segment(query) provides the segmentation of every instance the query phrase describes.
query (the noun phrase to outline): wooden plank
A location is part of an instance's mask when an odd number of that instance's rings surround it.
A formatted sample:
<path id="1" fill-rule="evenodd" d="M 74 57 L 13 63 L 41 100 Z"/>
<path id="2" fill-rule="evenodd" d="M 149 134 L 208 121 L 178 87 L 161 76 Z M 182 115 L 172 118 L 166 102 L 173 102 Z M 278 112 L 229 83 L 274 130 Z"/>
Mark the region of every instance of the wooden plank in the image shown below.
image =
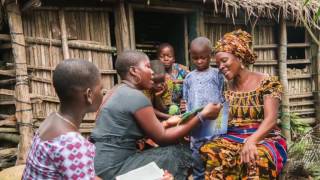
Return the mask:
<path id="1" fill-rule="evenodd" d="M 130 43 L 129 31 L 128 26 L 126 13 L 125 6 L 123 1 L 119 1 L 116 6 L 115 17 L 115 34 L 116 40 L 117 52 L 118 54 L 122 52 L 122 51 L 126 49 L 130 49 L 131 44 Z"/>
<path id="2" fill-rule="evenodd" d="M 62 9 L 60 10 L 59 11 L 59 19 L 61 34 L 61 38 L 63 53 L 63 57 L 64 59 L 68 59 L 70 58 L 69 51 L 67 35 L 67 31 L 66 26 L 64 10 Z"/>
<path id="3" fill-rule="evenodd" d="M 262 66 L 260 65 L 277 65 L 278 63 L 278 61 L 276 60 L 262 60 L 264 61 L 260 60 L 259 62 L 259 60 L 255 62 L 254 65 L 254 66 L 258 65 Z"/>
<path id="4" fill-rule="evenodd" d="M 287 80 L 288 78 L 288 80 L 297 79 L 307 79 L 312 77 L 312 75 L 310 74 L 301 74 L 299 75 L 294 75 L 288 76 Z"/>
<path id="5" fill-rule="evenodd" d="M 15 93 L 14 90 L 2 89 L 0 89 L 0 95 L 14 96 Z"/>
<path id="6" fill-rule="evenodd" d="M 307 92 L 309 93 L 297 94 L 290 94 L 289 98 L 291 99 L 302 98 L 312 97 L 313 95 L 313 93 L 311 92 Z"/>
<path id="7" fill-rule="evenodd" d="M 15 70 L 0 70 L 0 75 L 12 77 L 15 77 Z"/>
<path id="8" fill-rule="evenodd" d="M 176 6 L 170 5 L 172 4 L 171 2 L 169 7 L 168 4 L 164 5 L 155 5 L 153 4 L 148 6 L 141 4 L 132 4 L 132 5 L 134 9 L 138 9 L 142 11 L 149 11 L 170 12 L 178 14 L 184 14 L 190 12 L 188 13 L 194 12 L 201 7 L 196 8 L 195 6 L 186 7 L 182 7 L 181 4 Z"/>
<path id="9" fill-rule="evenodd" d="M 290 103 L 291 108 L 293 106 L 303 106 L 310 105 L 314 105 L 315 102 L 312 100 L 304 100 L 306 101 L 294 102 L 290 102 Z"/>
<path id="10" fill-rule="evenodd" d="M 290 48 L 303 48 L 310 47 L 310 43 L 288 43 L 287 47 Z"/>
<path id="11" fill-rule="evenodd" d="M 68 41 L 68 47 L 75 49 L 81 49 L 99 51 L 111 53 L 116 52 L 116 48 L 114 47 L 103 45 L 99 42 L 95 41 L 74 40 L 70 41 Z M 49 45 L 61 47 L 62 43 L 61 40 L 55 39 L 42 38 L 36 37 L 38 38 L 32 37 L 26 37 L 26 42 L 30 44 Z"/>
<path id="12" fill-rule="evenodd" d="M 114 9 L 110 7 L 64 7 L 64 10 L 67 11 L 85 11 L 92 12 L 101 11 L 106 12 L 104 11 L 113 12 L 114 10 Z M 46 6 L 48 7 L 42 6 L 38 7 L 37 6 L 36 10 L 42 10 L 57 11 L 61 9 L 58 7 L 52 7 Z"/>
<path id="13" fill-rule="evenodd" d="M 316 58 L 313 62 L 313 68 L 315 72 L 314 71 L 314 75 L 315 91 L 314 96 L 316 103 L 315 102 L 316 114 L 317 122 L 319 125 L 320 121 L 320 45 L 318 45 L 317 50 L 317 54 Z M 320 40 L 320 33 L 318 36 Z M 320 129 L 320 127 L 318 130 L 319 133 Z"/>
<path id="14" fill-rule="evenodd" d="M 35 94 L 31 94 L 31 98 L 33 101 L 37 101 L 37 100 L 41 101 L 45 101 L 49 102 L 58 103 L 60 102 L 58 98 L 59 97 L 51 96 L 39 95 Z"/>
<path id="15" fill-rule="evenodd" d="M 254 48 L 255 50 L 264 49 L 274 49 L 279 47 L 279 45 L 277 44 L 258 44 L 260 45 L 255 45 Z"/>
<path id="16" fill-rule="evenodd" d="M 0 34 L 0 40 L 3 41 L 11 41 L 11 36 L 8 34 Z"/>
<path id="17" fill-rule="evenodd" d="M 34 76 L 30 76 L 30 79 L 33 81 L 45 83 L 52 84 L 52 80 L 51 79 L 47 79 Z"/>
<path id="18" fill-rule="evenodd" d="M 306 109 L 292 110 L 292 112 L 297 114 L 300 115 L 314 114 L 315 113 L 315 109 L 313 108 L 308 108 Z"/>
<path id="19" fill-rule="evenodd" d="M 310 64 L 311 63 L 310 59 L 296 59 L 292 60 L 287 60 L 287 64 Z"/>
<path id="20" fill-rule="evenodd" d="M 0 103 L 0 105 L 15 105 L 15 100 L 1 100 Z M 0 132 L 1 132 L 1 131 L 0 130 Z"/>
<path id="21" fill-rule="evenodd" d="M 100 70 L 101 75 L 102 74 L 109 75 L 117 74 L 117 71 L 115 70 Z"/>
<path id="22" fill-rule="evenodd" d="M 2 43 L 4 44 L 0 44 L 0 49 L 3 50 L 7 50 L 12 48 L 12 44 L 10 43 Z"/>
<path id="23" fill-rule="evenodd" d="M 134 12 L 133 8 L 131 4 L 129 4 L 128 7 L 128 22 L 130 37 L 130 45 L 132 49 L 136 49 L 135 31 L 134 22 Z"/>
<path id="24" fill-rule="evenodd" d="M 281 16 L 279 24 L 280 24 L 280 29 L 279 33 L 280 41 L 280 45 L 278 50 L 279 52 L 279 62 L 278 66 L 279 70 L 279 77 L 280 81 L 283 86 L 283 94 L 281 104 L 281 112 L 285 114 L 290 114 L 290 110 L 289 105 L 290 105 L 289 100 L 288 82 L 287 73 L 287 61 L 286 63 L 287 57 L 287 34 L 286 21 L 283 16 Z M 282 122 L 286 128 L 283 128 L 282 131 L 288 142 L 292 141 L 291 140 L 290 124 L 290 120 L 289 116 L 284 116 L 280 118 Z"/>
<path id="25" fill-rule="evenodd" d="M 18 133 L 18 130 L 15 128 L 8 128 L 0 127 L 0 132 L 3 133 Z M 19 142 L 21 143 L 20 140 Z"/>
<path id="26" fill-rule="evenodd" d="M 16 66 L 16 77 L 18 86 L 15 87 L 15 96 L 17 100 L 15 105 L 16 107 L 16 118 L 19 123 L 28 124 L 32 124 L 32 107 L 30 102 L 29 89 L 28 83 L 26 78 L 24 78 L 27 74 L 27 66 L 25 46 L 25 40 L 23 32 L 22 22 L 20 9 L 18 3 L 14 0 L 6 0 L 5 5 L 7 12 L 9 28 L 12 41 L 12 50 L 13 58 L 15 62 Z M 30 126 L 24 126 L 19 126 L 20 138 L 18 149 L 16 165 L 25 164 L 28 153 L 29 148 L 30 148 L 33 135 L 33 128 Z M 0 130 L 1 133 L 5 131 Z"/>

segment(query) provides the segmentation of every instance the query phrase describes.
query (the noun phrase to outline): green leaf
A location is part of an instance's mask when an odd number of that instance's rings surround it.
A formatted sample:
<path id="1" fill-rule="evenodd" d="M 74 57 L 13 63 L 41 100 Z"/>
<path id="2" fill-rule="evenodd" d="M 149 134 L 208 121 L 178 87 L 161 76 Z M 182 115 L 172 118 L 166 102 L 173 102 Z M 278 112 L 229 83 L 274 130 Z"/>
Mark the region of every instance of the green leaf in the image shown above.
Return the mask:
<path id="1" fill-rule="evenodd" d="M 181 120 L 179 124 L 182 124 L 186 122 L 197 113 L 201 111 L 204 107 L 201 107 L 199 108 L 189 112 L 184 113 L 182 116 Z"/>

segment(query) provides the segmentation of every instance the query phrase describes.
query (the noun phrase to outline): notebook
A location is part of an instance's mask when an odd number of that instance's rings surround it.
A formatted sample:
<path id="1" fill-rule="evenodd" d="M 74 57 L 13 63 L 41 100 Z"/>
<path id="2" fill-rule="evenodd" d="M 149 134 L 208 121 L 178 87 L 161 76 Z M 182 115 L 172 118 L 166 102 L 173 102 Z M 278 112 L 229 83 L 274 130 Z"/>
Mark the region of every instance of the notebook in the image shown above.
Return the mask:
<path id="1" fill-rule="evenodd" d="M 124 174 L 120 175 L 116 177 L 116 180 L 159 180 L 163 177 L 164 173 L 164 171 L 158 167 L 156 163 L 154 162 L 152 162 L 146 165 L 128 172 Z"/>

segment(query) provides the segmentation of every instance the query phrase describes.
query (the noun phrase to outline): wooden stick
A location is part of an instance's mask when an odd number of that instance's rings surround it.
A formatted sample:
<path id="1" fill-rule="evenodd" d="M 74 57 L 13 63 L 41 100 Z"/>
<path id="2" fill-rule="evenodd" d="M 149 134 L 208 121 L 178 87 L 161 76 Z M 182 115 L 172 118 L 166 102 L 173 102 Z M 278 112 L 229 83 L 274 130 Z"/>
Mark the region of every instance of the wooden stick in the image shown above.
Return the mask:
<path id="1" fill-rule="evenodd" d="M 14 96 L 14 90 L 2 89 L 0 89 L 0 95 L 13 96 Z"/>
<path id="2" fill-rule="evenodd" d="M 70 55 L 69 57 L 69 52 L 67 36 L 67 32 L 65 20 L 64 11 L 62 8 L 60 11 L 59 9 L 59 18 L 61 34 L 62 47 L 63 51 L 63 55 L 64 59 L 69 59 Z"/>
<path id="3" fill-rule="evenodd" d="M 312 68 L 316 70 L 314 77 L 315 85 L 316 93 L 315 91 L 314 96 L 316 101 L 315 105 L 316 113 L 317 124 L 319 124 L 320 122 L 320 46 L 318 45 L 316 61 L 314 61 L 314 67 L 316 68 Z M 315 130 L 318 132 L 320 132 L 320 128 L 319 128 Z M 319 40 L 320 38 L 320 33 L 319 35 Z"/>
<path id="4" fill-rule="evenodd" d="M 119 1 L 116 6 L 115 17 L 116 23 L 115 28 L 115 32 L 117 48 L 117 52 L 118 54 L 124 50 L 126 49 L 130 49 L 130 42 L 128 25 L 126 15 L 126 13 L 123 1 Z"/>
<path id="5" fill-rule="evenodd" d="M 12 43 L 12 52 L 13 56 L 16 66 L 16 74 L 17 84 L 15 89 L 16 105 L 16 117 L 18 122 L 25 124 L 32 124 L 32 109 L 30 101 L 28 81 L 27 80 L 27 67 L 25 47 L 25 40 L 23 34 L 22 22 L 20 9 L 16 0 L 7 0 L 5 3 L 6 8 L 8 17 L 8 21 Z M 16 164 L 24 164 L 26 160 L 29 148 L 30 147 L 33 134 L 33 130 L 31 126 L 20 126 L 19 129 L 21 135 L 20 138 L 20 142 L 18 148 L 18 152 Z M 3 129 L 1 127 L 0 133 Z M 12 129 L 16 132 L 18 130 Z"/>
<path id="6" fill-rule="evenodd" d="M 71 40 L 73 41 L 68 41 L 68 47 L 73 48 L 83 49 L 88 50 L 92 50 L 105 52 L 112 53 L 116 51 L 117 50 L 113 47 L 103 45 L 102 46 L 100 42 L 93 41 L 75 40 Z M 26 42 L 30 44 L 40 44 L 44 45 L 61 46 L 62 44 L 61 40 L 55 39 L 42 38 L 36 37 L 38 38 L 32 37 L 26 37 Z"/>
<path id="7" fill-rule="evenodd" d="M 3 87 L 13 85 L 15 84 L 16 80 L 15 78 L 11 78 L 13 79 L 8 79 L 0 80 L 0 88 Z"/>
<path id="8" fill-rule="evenodd" d="M 280 23 L 280 31 L 279 38 L 280 36 L 279 56 L 279 73 L 280 81 L 283 86 L 283 94 L 281 106 L 281 111 L 285 115 L 281 117 L 282 123 L 284 127 L 282 129 L 283 133 L 287 139 L 287 141 L 291 141 L 290 126 L 290 119 L 289 115 L 290 111 L 289 97 L 288 88 L 287 63 L 286 65 L 287 55 L 287 34 L 286 21 L 283 16 L 281 16 Z"/>
<path id="9" fill-rule="evenodd" d="M 0 152 L 0 158 L 3 159 L 8 157 L 13 156 L 16 154 L 17 150 L 17 148 L 9 148 L 5 149 L 1 149 Z"/>
<path id="10" fill-rule="evenodd" d="M 15 77 L 15 70 L 0 70 L 0 75 L 4 76 Z"/>

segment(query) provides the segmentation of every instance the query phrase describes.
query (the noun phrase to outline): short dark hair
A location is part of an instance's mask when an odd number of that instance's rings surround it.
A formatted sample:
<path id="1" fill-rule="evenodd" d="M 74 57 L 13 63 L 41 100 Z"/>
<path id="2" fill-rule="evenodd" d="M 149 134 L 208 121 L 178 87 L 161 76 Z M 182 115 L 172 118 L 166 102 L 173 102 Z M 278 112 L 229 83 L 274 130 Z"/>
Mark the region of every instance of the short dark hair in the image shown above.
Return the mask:
<path id="1" fill-rule="evenodd" d="M 171 49 L 171 50 L 174 56 L 174 49 L 172 45 L 168 43 L 161 43 L 158 48 L 157 50 L 157 54 L 158 58 L 162 49 L 167 48 Z"/>
<path id="2" fill-rule="evenodd" d="M 160 60 L 154 60 L 150 61 L 151 68 L 154 72 L 154 74 L 164 74 L 166 73 L 165 68 L 163 64 Z"/>
<path id="3" fill-rule="evenodd" d="M 200 36 L 201 37 L 198 37 L 192 40 L 190 46 L 190 50 L 193 46 L 197 46 L 199 48 L 209 48 L 207 49 L 211 52 L 209 53 L 212 53 L 212 44 L 210 40 L 208 38 Z"/>
<path id="4" fill-rule="evenodd" d="M 94 87 L 101 75 L 97 67 L 92 63 L 86 60 L 78 59 L 68 59 L 60 62 L 56 67 L 53 74 L 53 85 L 58 96 L 61 102 L 69 100 L 74 100 L 75 91 L 83 90 Z"/>
<path id="5" fill-rule="evenodd" d="M 136 51 L 137 50 L 125 50 L 117 56 L 116 62 L 115 64 L 115 68 L 120 76 L 120 77 L 124 79 L 128 72 L 131 66 L 136 66 L 140 61 L 145 59 L 149 59 L 147 55 L 145 53 Z"/>

